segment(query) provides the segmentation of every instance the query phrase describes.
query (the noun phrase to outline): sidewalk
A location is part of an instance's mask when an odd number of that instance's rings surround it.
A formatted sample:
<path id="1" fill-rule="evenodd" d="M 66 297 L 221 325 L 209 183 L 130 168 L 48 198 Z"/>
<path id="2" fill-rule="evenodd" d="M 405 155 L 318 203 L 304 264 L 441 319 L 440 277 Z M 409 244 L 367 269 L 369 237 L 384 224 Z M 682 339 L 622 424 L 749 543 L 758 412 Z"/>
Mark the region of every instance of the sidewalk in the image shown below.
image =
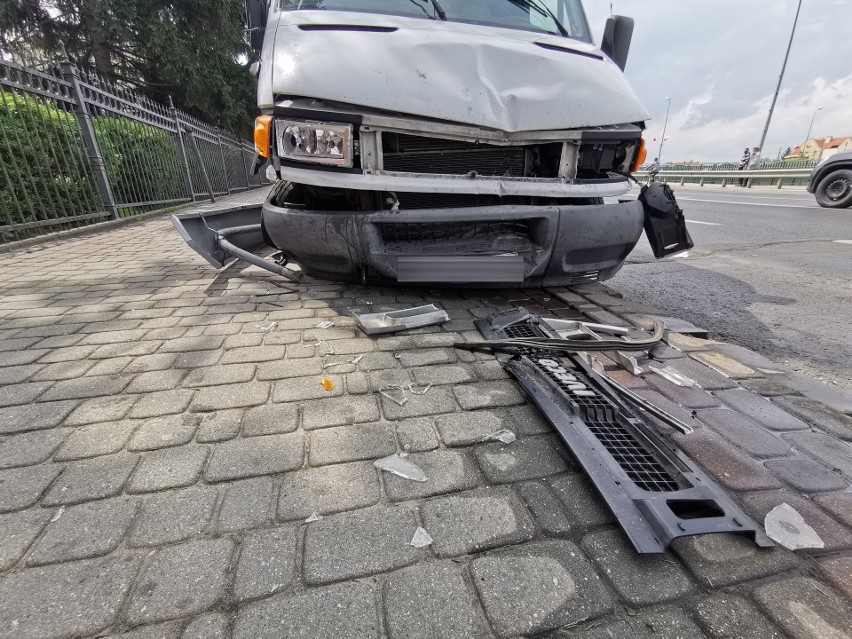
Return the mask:
<path id="1" fill-rule="evenodd" d="M 760 550 L 740 538 L 724 535 L 679 540 L 665 557 L 637 556 L 553 430 L 491 356 L 454 350 L 453 341 L 479 338 L 473 320 L 520 305 L 545 316 L 567 306 L 549 292 L 376 289 L 309 280 L 296 287 L 259 269 L 237 265 L 218 274 L 184 244 L 166 219 L 156 219 L 0 257 L 0 638 L 105 637 L 175 639 L 563 637 L 605 638 L 698 637 L 849 637 L 852 621 L 852 418 L 800 393 L 819 397 L 820 388 L 778 372 L 780 367 L 745 349 L 674 333 L 652 356 L 700 383 L 702 389 L 679 387 L 656 375 L 626 381 L 649 400 L 694 425 L 695 434 L 671 437 L 758 520 L 783 501 L 797 509 L 826 543 L 823 551 Z M 450 323 L 397 336 L 369 338 L 354 327 L 350 312 L 404 308 L 425 303 L 441 305 L 451 316 Z M 598 322 L 647 324 L 651 308 L 626 304 L 598 284 L 565 293 L 571 307 Z M 404 449 L 429 479 L 418 484 L 377 471 L 371 461 Z M 433 385 L 401 407 L 377 391 L 389 384 Z M 503 427 L 519 435 L 511 445 L 478 442 Z M 419 525 L 435 540 L 423 550 L 408 545 Z M 219 203 L 249 203 L 257 192 Z M 335 385 L 329 392 L 319 384 L 326 375 Z"/>

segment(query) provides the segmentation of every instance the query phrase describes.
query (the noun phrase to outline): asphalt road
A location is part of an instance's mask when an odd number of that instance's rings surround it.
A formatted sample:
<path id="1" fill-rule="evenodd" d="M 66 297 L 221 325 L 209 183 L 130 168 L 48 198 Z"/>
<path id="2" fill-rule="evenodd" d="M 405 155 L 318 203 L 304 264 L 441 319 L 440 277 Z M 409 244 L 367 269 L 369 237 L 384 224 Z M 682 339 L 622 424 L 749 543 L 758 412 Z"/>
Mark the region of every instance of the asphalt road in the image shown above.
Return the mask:
<path id="1" fill-rule="evenodd" d="M 746 190 L 736 187 L 717 189 L 683 187 L 675 191 L 684 210 L 695 246 L 686 258 L 655 260 L 644 236 L 620 273 L 607 283 L 630 300 L 651 304 L 708 329 L 713 337 L 748 347 L 801 373 L 852 395 L 852 209 L 836 210 L 818 208 L 812 196 L 803 191 Z"/>

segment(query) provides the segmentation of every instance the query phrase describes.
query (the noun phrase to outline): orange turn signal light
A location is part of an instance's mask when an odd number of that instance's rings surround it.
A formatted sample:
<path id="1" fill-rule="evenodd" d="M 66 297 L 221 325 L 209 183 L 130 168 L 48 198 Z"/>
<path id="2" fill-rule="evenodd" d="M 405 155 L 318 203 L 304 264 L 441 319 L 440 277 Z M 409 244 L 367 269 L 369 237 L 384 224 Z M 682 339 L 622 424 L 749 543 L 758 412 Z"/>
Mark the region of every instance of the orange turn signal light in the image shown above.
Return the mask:
<path id="1" fill-rule="evenodd" d="M 635 159 L 633 166 L 633 172 L 638 171 L 640 167 L 644 164 L 647 158 L 647 151 L 644 138 L 640 138 L 638 150 L 636 154 Z"/>
<path id="2" fill-rule="evenodd" d="M 262 115 L 256 118 L 254 133 L 254 137 L 256 152 L 260 155 L 267 158 L 271 157 L 271 137 L 272 123 L 273 119 L 271 115 Z"/>

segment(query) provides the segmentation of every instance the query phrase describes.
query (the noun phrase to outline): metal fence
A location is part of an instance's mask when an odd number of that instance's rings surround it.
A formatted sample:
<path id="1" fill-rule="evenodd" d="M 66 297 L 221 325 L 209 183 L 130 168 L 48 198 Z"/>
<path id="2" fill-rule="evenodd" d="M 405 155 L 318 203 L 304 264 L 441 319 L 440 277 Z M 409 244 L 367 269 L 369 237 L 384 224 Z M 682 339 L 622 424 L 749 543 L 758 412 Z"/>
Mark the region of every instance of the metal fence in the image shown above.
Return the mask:
<path id="1" fill-rule="evenodd" d="M 665 164 L 657 177 L 661 180 L 681 184 L 716 185 L 741 184 L 745 186 L 774 186 L 780 189 L 784 186 L 806 186 L 810 172 L 817 163 L 812 161 L 763 161 L 755 168 L 745 171 L 738 170 L 738 163 L 716 163 L 699 165 L 693 164 Z M 643 167 L 642 172 L 646 172 L 648 167 Z"/>
<path id="2" fill-rule="evenodd" d="M 256 188 L 268 183 L 263 175 L 250 175 L 255 152 L 253 144 L 236 138 L 183 112 L 114 85 L 97 76 L 80 71 L 71 62 L 63 62 L 49 72 L 34 70 L 9 61 L 0 60 L 0 244 L 46 233 L 183 205 L 192 202 Z"/>

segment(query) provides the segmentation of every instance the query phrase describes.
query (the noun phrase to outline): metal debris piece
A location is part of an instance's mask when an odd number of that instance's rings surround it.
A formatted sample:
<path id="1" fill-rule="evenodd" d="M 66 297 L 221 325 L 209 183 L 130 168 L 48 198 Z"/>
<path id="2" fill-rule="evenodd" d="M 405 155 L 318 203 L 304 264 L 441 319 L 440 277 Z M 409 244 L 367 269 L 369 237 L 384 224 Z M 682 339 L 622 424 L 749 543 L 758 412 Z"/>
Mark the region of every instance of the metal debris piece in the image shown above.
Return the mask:
<path id="1" fill-rule="evenodd" d="M 423 387 L 419 387 L 414 383 L 408 384 L 408 390 L 414 395 L 420 396 L 425 395 L 431 388 L 432 384 L 428 384 Z"/>
<path id="2" fill-rule="evenodd" d="M 812 548 L 824 548 L 824 543 L 814 529 L 807 524 L 799 512 L 785 502 L 772 509 L 765 517 L 764 525 L 767 536 L 785 548 L 793 550 Z"/>
<path id="3" fill-rule="evenodd" d="M 418 526 L 414 534 L 412 539 L 408 544 L 418 549 L 426 547 L 432 544 L 433 540 L 426 530 Z"/>
<path id="4" fill-rule="evenodd" d="M 335 385 L 330 378 L 326 377 L 320 383 L 325 390 L 329 392 L 334 391 Z"/>
<path id="5" fill-rule="evenodd" d="M 404 310 L 366 314 L 353 314 L 357 324 L 367 335 L 374 335 L 390 333 L 411 329 L 439 324 L 449 321 L 449 316 L 445 311 L 438 309 L 433 304 Z"/>
<path id="6" fill-rule="evenodd" d="M 257 328 L 262 332 L 267 332 L 271 331 L 277 327 L 277 322 L 272 322 L 269 324 L 264 326 L 262 325 L 256 325 L 256 329 Z"/>
<path id="7" fill-rule="evenodd" d="M 485 436 L 481 441 L 484 442 L 498 441 L 506 444 L 510 444 L 518 439 L 517 438 L 514 432 L 508 429 L 504 429 Z"/>
<path id="8" fill-rule="evenodd" d="M 651 371 L 679 386 L 686 387 L 697 387 L 698 383 L 670 367 L 666 367 L 660 368 L 651 366 L 653 367 L 649 367 Z"/>
<path id="9" fill-rule="evenodd" d="M 692 434 L 694 431 L 692 427 L 674 416 L 664 411 L 626 387 L 611 377 L 605 376 L 606 382 L 622 395 L 626 399 L 634 405 L 655 417 L 664 423 L 678 430 L 685 435 Z"/>
<path id="10" fill-rule="evenodd" d="M 422 469 L 410 461 L 397 454 L 393 454 L 384 458 L 374 461 L 374 466 L 384 471 L 409 480 L 423 483 L 428 480 Z"/>
<path id="11" fill-rule="evenodd" d="M 380 394 L 400 406 L 402 406 L 409 400 L 405 394 L 405 387 L 398 385 L 383 386 L 379 391 Z"/>
<path id="12" fill-rule="evenodd" d="M 308 518 L 304 520 L 304 523 L 310 523 L 318 521 L 322 519 L 322 517 L 317 513 L 319 512 L 314 511 Z"/>
<path id="13" fill-rule="evenodd" d="M 327 320 L 321 322 L 317 324 L 315 328 L 320 329 L 328 329 L 333 327 L 334 325 L 335 324 L 331 321 Z"/>

